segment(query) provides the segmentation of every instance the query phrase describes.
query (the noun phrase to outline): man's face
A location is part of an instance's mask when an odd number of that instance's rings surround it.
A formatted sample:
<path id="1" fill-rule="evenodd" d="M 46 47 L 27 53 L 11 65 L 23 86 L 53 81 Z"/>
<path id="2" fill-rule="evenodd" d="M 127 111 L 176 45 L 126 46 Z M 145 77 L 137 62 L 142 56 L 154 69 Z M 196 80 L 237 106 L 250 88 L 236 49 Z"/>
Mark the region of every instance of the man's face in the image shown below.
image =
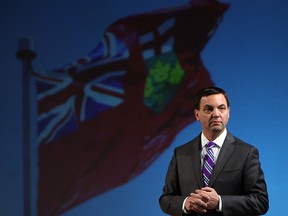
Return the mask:
<path id="1" fill-rule="evenodd" d="M 202 128 L 204 135 L 208 138 L 215 138 L 225 129 L 228 122 L 229 117 L 230 109 L 227 104 L 226 97 L 222 94 L 213 94 L 215 95 L 205 96 L 207 97 L 202 97 L 200 101 L 200 108 L 199 110 L 195 109 L 194 112 L 196 119 L 200 121 L 202 126 Z"/>

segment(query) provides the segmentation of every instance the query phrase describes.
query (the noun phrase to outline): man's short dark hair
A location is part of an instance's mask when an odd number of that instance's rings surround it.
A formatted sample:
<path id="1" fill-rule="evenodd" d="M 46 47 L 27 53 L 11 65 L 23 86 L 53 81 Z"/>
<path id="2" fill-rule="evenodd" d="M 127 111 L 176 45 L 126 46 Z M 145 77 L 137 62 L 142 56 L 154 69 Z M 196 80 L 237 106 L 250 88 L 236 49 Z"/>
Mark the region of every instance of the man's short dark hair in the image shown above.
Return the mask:
<path id="1" fill-rule="evenodd" d="M 201 89 L 201 90 L 197 92 L 194 98 L 194 109 L 200 110 L 200 102 L 201 98 L 207 96 L 217 94 L 223 94 L 227 102 L 227 106 L 230 107 L 230 105 L 228 97 L 225 91 L 222 89 L 218 87 L 213 86 L 207 87 Z"/>

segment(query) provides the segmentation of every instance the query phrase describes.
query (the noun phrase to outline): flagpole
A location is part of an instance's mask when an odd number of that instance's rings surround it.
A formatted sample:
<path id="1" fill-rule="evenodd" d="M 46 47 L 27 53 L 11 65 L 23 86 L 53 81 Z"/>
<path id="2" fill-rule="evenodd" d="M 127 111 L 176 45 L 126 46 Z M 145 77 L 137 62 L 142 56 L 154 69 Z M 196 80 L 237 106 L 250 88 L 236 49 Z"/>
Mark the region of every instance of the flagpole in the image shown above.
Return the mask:
<path id="1" fill-rule="evenodd" d="M 31 205 L 31 139 L 30 104 L 30 75 L 32 68 L 32 59 L 36 58 L 36 54 L 33 50 L 32 44 L 32 40 L 29 38 L 20 38 L 18 42 L 18 49 L 16 53 L 16 57 L 22 61 L 22 122 L 23 154 L 23 212 L 23 216 L 32 216 Z"/>

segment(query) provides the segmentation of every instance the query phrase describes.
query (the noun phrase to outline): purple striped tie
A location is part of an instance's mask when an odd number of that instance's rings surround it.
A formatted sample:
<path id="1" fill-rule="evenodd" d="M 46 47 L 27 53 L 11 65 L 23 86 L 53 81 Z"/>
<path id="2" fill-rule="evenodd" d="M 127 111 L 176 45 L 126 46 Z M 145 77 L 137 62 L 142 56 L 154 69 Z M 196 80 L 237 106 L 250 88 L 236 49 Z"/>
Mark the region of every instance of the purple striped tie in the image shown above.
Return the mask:
<path id="1" fill-rule="evenodd" d="M 214 153 L 212 149 L 216 144 L 212 142 L 209 142 L 206 146 L 207 152 L 204 158 L 203 167 L 202 171 L 203 173 L 204 186 L 207 186 L 209 182 L 210 178 L 212 174 L 213 169 L 215 165 L 214 160 Z"/>

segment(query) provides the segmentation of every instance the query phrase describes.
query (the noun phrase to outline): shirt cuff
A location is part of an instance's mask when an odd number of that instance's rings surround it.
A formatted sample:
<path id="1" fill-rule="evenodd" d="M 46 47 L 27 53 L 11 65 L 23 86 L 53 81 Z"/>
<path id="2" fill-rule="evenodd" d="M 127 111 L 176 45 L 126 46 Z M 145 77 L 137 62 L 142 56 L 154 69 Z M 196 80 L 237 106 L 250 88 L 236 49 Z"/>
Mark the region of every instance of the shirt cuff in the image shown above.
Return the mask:
<path id="1" fill-rule="evenodd" d="M 222 212 L 222 200 L 220 194 L 219 197 L 219 202 L 218 209 L 216 209 L 216 211 L 221 212 Z"/>
<path id="2" fill-rule="evenodd" d="M 186 197 L 183 202 L 182 206 L 182 210 L 185 214 L 189 214 L 186 209 L 185 207 L 185 203 L 188 198 L 189 197 Z"/>

